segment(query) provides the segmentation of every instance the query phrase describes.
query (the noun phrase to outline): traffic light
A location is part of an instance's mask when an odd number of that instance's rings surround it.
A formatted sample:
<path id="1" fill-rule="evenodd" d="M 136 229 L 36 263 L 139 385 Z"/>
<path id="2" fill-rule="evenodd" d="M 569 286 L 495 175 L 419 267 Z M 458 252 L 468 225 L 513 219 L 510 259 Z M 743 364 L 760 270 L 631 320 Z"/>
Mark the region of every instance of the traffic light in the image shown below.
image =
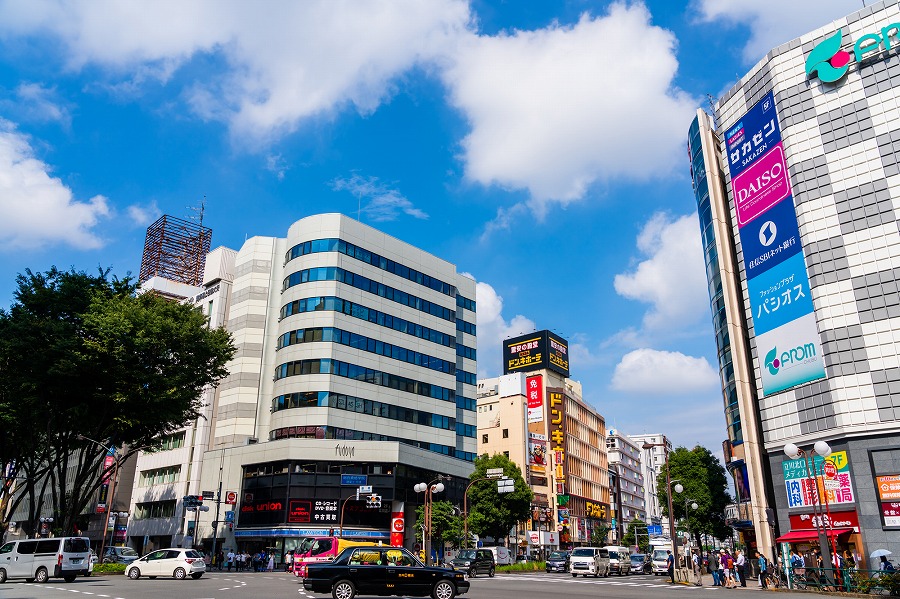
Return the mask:
<path id="1" fill-rule="evenodd" d="M 370 508 L 381 508 L 381 496 L 376 494 L 368 495 L 366 502 L 366 506 Z"/>
<path id="2" fill-rule="evenodd" d="M 188 495 L 183 497 L 183 504 L 185 508 L 196 508 L 203 505 L 203 495 Z"/>

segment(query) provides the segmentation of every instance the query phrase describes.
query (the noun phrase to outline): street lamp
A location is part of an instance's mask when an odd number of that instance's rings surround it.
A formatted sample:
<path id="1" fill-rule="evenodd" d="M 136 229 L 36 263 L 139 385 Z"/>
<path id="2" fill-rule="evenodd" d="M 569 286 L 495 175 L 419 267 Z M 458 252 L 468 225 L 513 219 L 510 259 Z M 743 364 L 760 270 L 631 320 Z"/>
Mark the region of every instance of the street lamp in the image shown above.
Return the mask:
<path id="1" fill-rule="evenodd" d="M 55 518 L 49 517 L 40 517 L 39 519 L 40 525 L 36 537 L 41 538 L 45 538 L 50 536 L 50 526 L 53 522 Z"/>
<path id="2" fill-rule="evenodd" d="M 830 584 L 830 578 L 828 574 L 834 566 L 832 550 L 837 554 L 833 536 L 829 539 L 825 526 L 826 526 L 825 510 L 821 504 L 819 497 L 819 490 L 815 467 L 815 459 L 808 450 L 804 450 L 793 443 L 786 443 L 783 449 L 786 456 L 794 460 L 803 457 L 807 473 L 815 490 L 813 506 L 814 515 L 813 519 L 818 536 L 820 549 L 825 566 L 826 578 Z M 813 444 L 813 452 L 823 458 L 827 458 L 832 452 L 828 443 L 821 439 Z"/>
<path id="3" fill-rule="evenodd" d="M 108 455 L 111 451 L 114 459 L 110 488 L 108 493 L 109 497 L 109 501 L 106 510 L 106 515 L 103 530 L 102 528 L 100 554 L 102 560 L 104 555 L 106 536 L 106 531 L 108 530 L 111 510 L 114 504 L 115 494 L 117 487 L 117 481 L 119 461 L 116 455 L 116 450 L 114 446 L 107 446 L 94 439 L 81 434 L 77 434 L 76 439 L 88 441 L 107 450 Z"/>
<path id="4" fill-rule="evenodd" d="M 650 443 L 646 442 L 642 444 L 642 449 L 647 450 L 656 447 L 663 447 L 665 456 L 666 479 L 667 487 L 667 499 L 669 518 L 669 529 L 673 550 L 673 555 L 677 564 L 678 556 L 678 546 L 675 531 L 674 517 L 672 499 L 672 490 L 671 485 L 673 481 L 671 480 L 669 466 L 669 457 L 668 444 L 664 435 L 662 443 Z"/>
<path id="5" fill-rule="evenodd" d="M 425 565 L 429 566 L 430 556 L 431 522 L 431 510 L 433 502 L 433 494 L 442 492 L 445 488 L 442 480 L 449 480 L 449 476 L 439 474 L 434 480 L 428 483 L 419 483 L 414 486 L 415 493 L 424 493 L 424 511 L 423 542 L 423 546 L 425 550 Z"/>
<path id="6" fill-rule="evenodd" d="M 688 518 L 689 516 L 689 505 L 690 503 L 690 508 L 696 511 L 699 507 L 695 500 L 685 496 L 685 519 L 687 522 L 688 539 L 690 539 L 690 526 Z M 679 482 L 674 488 L 675 492 L 679 494 L 683 493 L 685 489 Z M 685 565 L 687 566 L 687 544 L 685 547 L 685 557 L 686 561 Z"/>

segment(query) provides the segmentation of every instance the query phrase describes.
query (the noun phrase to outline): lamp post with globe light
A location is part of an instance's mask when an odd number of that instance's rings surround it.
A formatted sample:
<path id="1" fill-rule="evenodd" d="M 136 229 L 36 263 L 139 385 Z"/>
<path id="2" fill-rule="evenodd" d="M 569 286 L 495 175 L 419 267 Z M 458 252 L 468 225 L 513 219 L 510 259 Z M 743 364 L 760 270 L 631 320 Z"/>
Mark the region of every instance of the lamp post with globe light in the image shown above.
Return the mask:
<path id="1" fill-rule="evenodd" d="M 695 500 L 685 496 L 685 518 L 687 525 L 688 538 L 690 541 L 690 525 L 688 520 L 689 514 L 689 507 L 696 511 L 699 507 Z M 685 488 L 679 483 L 674 486 L 675 493 L 683 494 Z M 688 544 L 685 544 L 685 566 L 687 567 Z"/>
<path id="2" fill-rule="evenodd" d="M 813 500 L 813 519 L 817 533 L 822 556 L 826 580 L 830 585 L 831 581 L 830 571 L 834 567 L 833 556 L 837 553 L 833 536 L 829 537 L 826 528 L 826 514 L 825 509 L 822 505 L 819 496 L 819 489 L 815 467 L 815 456 L 811 455 L 810 450 L 804 450 L 793 443 L 786 443 L 783 449 L 786 456 L 793 460 L 803 457 L 807 476 L 811 484 L 810 495 Z M 819 457 L 826 458 L 833 452 L 827 442 L 821 440 L 814 443 L 813 450 Z"/>
<path id="3" fill-rule="evenodd" d="M 673 554 L 676 564 L 678 559 L 678 545 L 675 527 L 672 498 L 672 483 L 677 481 L 671 481 L 669 465 L 669 457 L 668 444 L 665 436 L 663 436 L 663 443 L 652 443 L 646 442 L 642 444 L 642 449 L 647 450 L 656 447 L 663 447 L 665 456 L 666 481 L 667 487 L 667 500 L 669 529 L 673 550 Z"/>
<path id="4" fill-rule="evenodd" d="M 442 481 L 449 480 L 449 476 L 443 475 L 439 475 L 434 480 L 428 483 L 419 483 L 414 486 L 415 493 L 424 493 L 423 516 L 423 546 L 425 553 L 425 565 L 428 566 L 430 562 L 431 521 L 433 498 L 433 494 L 443 492 L 445 487 Z"/>

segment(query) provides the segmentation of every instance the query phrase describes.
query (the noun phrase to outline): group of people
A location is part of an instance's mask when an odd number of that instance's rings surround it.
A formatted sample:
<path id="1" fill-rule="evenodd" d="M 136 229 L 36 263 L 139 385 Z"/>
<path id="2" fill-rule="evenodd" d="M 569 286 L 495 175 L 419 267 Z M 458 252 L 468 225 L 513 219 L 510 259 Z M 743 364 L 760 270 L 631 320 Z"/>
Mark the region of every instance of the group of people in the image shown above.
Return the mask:
<path id="1" fill-rule="evenodd" d="M 695 549 L 690 558 L 695 586 L 702 586 L 702 575 L 704 567 L 708 566 L 713 578 L 713 586 L 719 586 L 727 588 L 747 587 L 747 578 L 750 565 L 743 551 L 737 550 L 732 553 L 725 549 L 720 549 L 718 553 L 711 553 L 707 563 L 702 557 L 699 551 Z M 757 551 L 755 555 L 760 572 L 758 583 L 763 588 L 767 587 L 766 580 L 769 563 L 767 559 Z M 675 559 L 671 551 L 667 551 L 667 567 L 671 582 L 675 584 Z"/>
<path id="2" fill-rule="evenodd" d="M 227 553 L 220 551 L 213 557 L 212 566 L 216 568 L 220 571 L 226 568 L 230 573 L 233 569 L 238 572 L 243 571 L 253 571 L 257 572 L 270 571 L 274 571 L 275 565 L 275 558 L 274 553 L 270 552 L 260 551 L 251 555 L 249 552 L 228 550 Z"/>

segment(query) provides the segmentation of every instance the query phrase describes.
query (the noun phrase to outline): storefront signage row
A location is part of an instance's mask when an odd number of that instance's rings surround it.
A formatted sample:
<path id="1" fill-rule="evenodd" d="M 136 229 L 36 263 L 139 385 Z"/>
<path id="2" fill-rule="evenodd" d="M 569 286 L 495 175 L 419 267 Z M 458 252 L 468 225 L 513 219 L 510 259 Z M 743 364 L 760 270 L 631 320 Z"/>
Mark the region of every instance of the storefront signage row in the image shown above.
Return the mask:
<path id="1" fill-rule="evenodd" d="M 859 521 L 857 511 L 851 511 L 847 512 L 835 512 L 827 513 L 823 516 L 810 513 L 798 514 L 790 514 L 790 524 L 791 530 L 817 530 L 821 528 L 829 529 L 840 528 L 853 528 L 855 533 L 859 531 Z"/>

